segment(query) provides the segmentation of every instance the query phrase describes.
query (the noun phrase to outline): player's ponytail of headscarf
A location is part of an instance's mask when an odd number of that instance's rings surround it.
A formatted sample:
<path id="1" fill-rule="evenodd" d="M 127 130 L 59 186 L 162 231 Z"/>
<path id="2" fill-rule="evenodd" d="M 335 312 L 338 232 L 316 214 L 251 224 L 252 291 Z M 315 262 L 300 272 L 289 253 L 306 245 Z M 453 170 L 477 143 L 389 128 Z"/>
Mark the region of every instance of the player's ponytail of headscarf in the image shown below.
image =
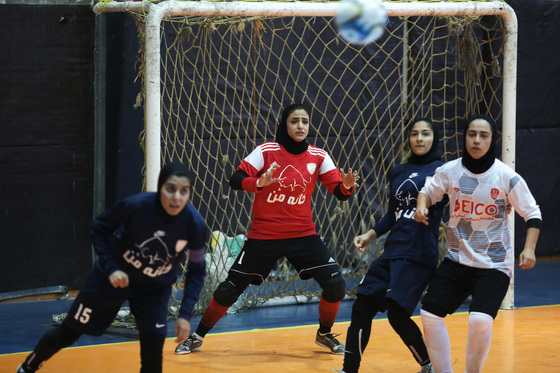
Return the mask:
<path id="1" fill-rule="evenodd" d="M 160 171 L 157 184 L 156 203 L 158 211 L 163 218 L 167 221 L 176 219 L 179 216 L 172 216 L 167 213 L 161 204 L 161 190 L 166 181 L 172 176 L 184 177 L 188 178 L 190 182 L 191 190 L 192 191 L 194 187 L 195 177 L 194 173 L 185 165 L 179 162 L 172 162 L 165 165 Z"/>
<path id="2" fill-rule="evenodd" d="M 287 120 L 290 114 L 297 110 L 305 110 L 309 115 L 309 111 L 304 105 L 300 103 L 295 103 L 297 104 L 292 104 L 284 109 L 282 113 L 281 120 L 277 128 L 275 141 L 284 147 L 289 153 L 297 155 L 302 153 L 306 151 L 309 145 L 305 139 L 300 142 L 297 142 L 293 139 L 292 139 L 288 133 L 287 126 Z"/>
<path id="3" fill-rule="evenodd" d="M 439 142 L 440 138 L 439 136 L 439 132 L 430 119 L 424 118 L 418 118 L 411 122 L 408 128 L 408 144 L 410 147 L 410 134 L 415 124 L 419 122 L 423 122 L 427 123 L 431 130 L 433 134 L 433 141 L 431 147 L 426 154 L 422 155 L 416 155 L 413 151 L 407 160 L 409 163 L 422 165 L 431 163 L 437 160 L 441 160 L 441 154 L 438 149 Z"/>
<path id="4" fill-rule="evenodd" d="M 466 122 L 463 134 L 463 146 L 462 163 L 464 167 L 474 174 L 480 174 L 486 172 L 494 164 L 495 158 L 495 147 L 497 135 L 497 127 L 493 119 L 486 115 L 482 114 L 477 114 L 470 117 Z M 482 119 L 489 123 L 492 132 L 491 139 L 491 143 L 487 153 L 478 159 L 475 159 L 468 153 L 466 143 L 467 134 L 470 124 L 476 119 Z"/>

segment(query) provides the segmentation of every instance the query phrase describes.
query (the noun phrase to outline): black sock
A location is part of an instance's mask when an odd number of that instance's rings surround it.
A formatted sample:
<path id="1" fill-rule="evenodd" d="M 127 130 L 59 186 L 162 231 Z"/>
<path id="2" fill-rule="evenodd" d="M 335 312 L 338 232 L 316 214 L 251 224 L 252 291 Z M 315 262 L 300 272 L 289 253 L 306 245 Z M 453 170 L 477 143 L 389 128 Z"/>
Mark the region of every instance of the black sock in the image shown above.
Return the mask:
<path id="1" fill-rule="evenodd" d="M 202 338 L 204 338 L 207 333 L 213 328 L 209 327 L 208 327 L 202 324 L 199 324 L 195 332 L 196 334 Z"/>
<path id="2" fill-rule="evenodd" d="M 411 319 L 409 314 L 399 305 L 393 301 L 389 301 L 388 318 L 391 325 L 405 344 L 408 347 L 416 361 L 422 366 L 427 365 L 430 361 L 426 346 L 420 330 L 416 323 Z"/>
<path id="3" fill-rule="evenodd" d="M 371 322 L 368 327 L 364 328 L 351 323 L 348 329 L 346 338 L 344 360 L 343 367 L 343 371 L 347 373 L 357 373 L 359 369 L 361 361 L 361 356 L 367 345 L 368 344 L 371 332 Z"/>
<path id="4" fill-rule="evenodd" d="M 329 325 L 328 327 L 320 324 L 319 329 L 319 333 L 323 335 L 326 334 L 331 333 L 331 328 Z"/>
<path id="5" fill-rule="evenodd" d="M 352 309 L 351 322 L 347 332 L 343 367 L 343 371 L 347 373 L 357 373 L 361 362 L 361 357 L 369 341 L 371 333 L 371 326 L 372 320 L 379 309 L 378 305 L 375 298 L 361 295 L 358 295 Z"/>
<path id="6" fill-rule="evenodd" d="M 162 353 L 165 340 L 165 335 L 161 334 L 154 334 L 140 333 L 140 344 L 141 366 L 140 373 L 162 373 L 162 367 L 163 357 Z"/>
<path id="7" fill-rule="evenodd" d="M 25 371 L 29 373 L 33 373 L 41 367 L 43 363 L 50 358 L 60 350 L 74 343 L 82 334 L 72 330 L 63 323 L 57 327 L 48 331 L 39 341 L 34 350 L 26 359 L 22 366 Z"/>

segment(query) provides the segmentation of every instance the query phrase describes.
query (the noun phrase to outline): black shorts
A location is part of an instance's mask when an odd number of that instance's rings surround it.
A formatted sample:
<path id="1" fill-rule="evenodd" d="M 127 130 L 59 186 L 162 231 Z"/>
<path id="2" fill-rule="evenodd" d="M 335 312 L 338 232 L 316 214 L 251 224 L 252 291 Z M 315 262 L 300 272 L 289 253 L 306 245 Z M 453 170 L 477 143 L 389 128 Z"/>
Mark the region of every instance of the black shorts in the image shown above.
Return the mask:
<path id="1" fill-rule="evenodd" d="M 321 276 L 329 275 L 332 273 L 340 272 L 338 264 L 331 255 L 330 251 L 318 235 L 313 235 L 304 237 L 273 240 L 247 239 L 244 245 L 230 269 L 229 272 L 235 275 L 251 276 L 251 284 L 259 285 L 266 279 L 273 267 L 280 258 L 286 258 L 295 268 L 300 278 L 304 280 Z"/>
<path id="2" fill-rule="evenodd" d="M 167 325 L 168 305 L 171 294 L 171 286 L 152 282 L 134 285 L 124 288 L 114 288 L 103 273 L 93 270 L 71 306 L 64 323 L 75 331 L 88 335 L 99 336 L 110 326 L 124 302 L 128 300 L 129 305 L 135 319 L 139 332 L 153 334 L 167 334 Z"/>
<path id="3" fill-rule="evenodd" d="M 416 307 L 434 272 L 434 269 L 422 264 L 406 259 L 384 259 L 380 258 L 372 262 L 369 269 L 357 289 L 357 294 L 375 297 L 383 313 L 387 308 L 386 298 L 392 299 L 403 308 L 411 315 Z"/>
<path id="4" fill-rule="evenodd" d="M 479 312 L 487 314 L 495 318 L 509 287 L 510 279 L 508 275 L 496 269 L 485 269 L 469 267 L 445 258 L 438 268 L 434 277 L 430 283 L 427 292 L 422 301 L 422 309 L 441 317 L 454 313 L 470 294 L 472 300 L 468 312 Z"/>

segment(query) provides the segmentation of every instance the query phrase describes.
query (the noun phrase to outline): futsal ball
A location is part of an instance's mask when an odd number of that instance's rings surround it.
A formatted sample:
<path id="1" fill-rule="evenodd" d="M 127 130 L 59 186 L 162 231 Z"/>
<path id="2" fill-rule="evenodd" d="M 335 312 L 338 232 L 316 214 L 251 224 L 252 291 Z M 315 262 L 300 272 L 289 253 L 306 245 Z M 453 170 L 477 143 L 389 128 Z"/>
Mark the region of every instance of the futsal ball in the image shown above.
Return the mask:
<path id="1" fill-rule="evenodd" d="M 352 44 L 357 44 L 364 45 L 376 41 L 383 35 L 385 27 L 388 21 L 388 15 L 385 6 L 381 0 L 342 0 L 338 6 L 334 21 L 340 35 L 344 40 Z"/>

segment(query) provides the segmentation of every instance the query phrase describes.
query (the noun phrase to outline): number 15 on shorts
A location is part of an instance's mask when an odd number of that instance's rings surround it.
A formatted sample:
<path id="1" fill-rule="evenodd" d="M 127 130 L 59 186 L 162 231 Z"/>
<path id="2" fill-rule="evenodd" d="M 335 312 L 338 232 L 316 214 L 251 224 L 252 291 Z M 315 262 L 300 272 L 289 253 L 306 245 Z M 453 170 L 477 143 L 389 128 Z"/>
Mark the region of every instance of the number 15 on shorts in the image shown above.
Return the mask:
<path id="1" fill-rule="evenodd" d="M 90 315 L 92 311 L 92 309 L 85 307 L 80 303 L 79 307 L 74 317 L 78 321 L 83 324 L 87 324 L 88 323 L 90 319 Z"/>

